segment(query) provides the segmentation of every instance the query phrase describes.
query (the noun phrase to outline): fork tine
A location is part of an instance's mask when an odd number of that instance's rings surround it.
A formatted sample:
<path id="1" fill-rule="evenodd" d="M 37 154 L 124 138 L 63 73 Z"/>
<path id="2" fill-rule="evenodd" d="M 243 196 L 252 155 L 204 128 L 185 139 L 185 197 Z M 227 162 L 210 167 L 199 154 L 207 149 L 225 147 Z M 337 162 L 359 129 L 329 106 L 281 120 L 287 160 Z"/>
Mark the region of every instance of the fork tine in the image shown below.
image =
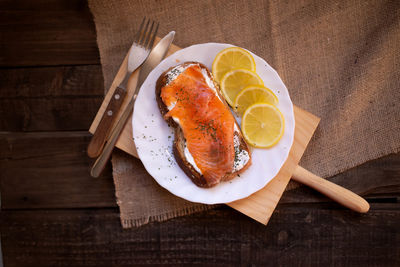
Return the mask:
<path id="1" fill-rule="evenodd" d="M 151 49 L 152 48 L 154 44 L 155 38 L 157 34 L 159 26 L 159 23 L 157 23 L 156 28 L 150 42 L 148 49 Z"/>
<path id="2" fill-rule="evenodd" d="M 144 23 L 139 32 L 138 39 L 136 42 L 136 46 L 137 45 L 139 46 L 142 39 L 143 39 L 146 32 L 146 31 L 143 30 Z M 143 22 L 146 23 L 146 21 Z"/>
<path id="3" fill-rule="evenodd" d="M 148 27 L 150 23 L 150 19 L 148 19 L 144 30 L 143 34 L 140 39 L 138 43 L 138 45 L 143 46 L 144 44 L 145 39 L 146 39 Z"/>
<path id="4" fill-rule="evenodd" d="M 133 40 L 134 43 L 138 43 L 140 37 L 143 29 L 144 23 L 146 19 L 146 17 L 144 17 L 142 21 L 139 29 L 134 38 L 134 42 Z"/>
<path id="5" fill-rule="evenodd" d="M 149 31 L 145 41 L 143 45 L 144 48 L 145 46 L 146 50 L 149 43 L 150 38 L 151 40 L 151 35 L 154 25 L 155 22 L 153 20 Z"/>

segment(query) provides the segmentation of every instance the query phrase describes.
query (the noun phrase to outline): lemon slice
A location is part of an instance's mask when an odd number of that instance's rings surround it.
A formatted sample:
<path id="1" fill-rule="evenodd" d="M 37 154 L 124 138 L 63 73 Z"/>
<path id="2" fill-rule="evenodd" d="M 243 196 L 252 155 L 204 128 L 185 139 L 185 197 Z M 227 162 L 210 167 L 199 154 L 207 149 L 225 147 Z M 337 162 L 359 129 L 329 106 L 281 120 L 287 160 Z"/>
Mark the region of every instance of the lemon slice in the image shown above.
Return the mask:
<path id="1" fill-rule="evenodd" d="M 284 118 L 282 114 L 277 107 L 270 104 L 264 103 L 256 103 L 247 108 L 243 116 L 242 123 L 241 127 L 243 135 L 246 141 L 251 145 L 255 147 L 262 148 L 267 148 L 272 146 L 276 144 L 280 140 L 283 135 L 284 129 Z"/>
<path id="2" fill-rule="evenodd" d="M 212 71 L 214 78 L 219 83 L 224 74 L 233 69 L 246 69 L 254 71 L 256 70 L 256 65 L 254 59 L 251 54 L 247 51 L 241 48 L 237 47 L 231 47 L 222 50 L 218 53 L 213 62 L 212 67 Z"/>
<path id="3" fill-rule="evenodd" d="M 249 70 L 243 69 L 237 69 L 227 72 L 222 78 L 220 84 L 221 90 L 225 98 L 229 105 L 234 106 L 234 102 L 236 97 L 241 90 L 250 85 L 263 85 L 262 79 L 254 72 Z"/>
<path id="4" fill-rule="evenodd" d="M 236 97 L 234 102 L 234 106 L 236 110 L 239 114 L 243 114 L 246 109 L 250 106 L 256 103 L 268 103 L 276 106 L 278 103 L 278 99 L 276 95 L 269 89 L 263 86 L 257 85 L 250 85 L 241 90 Z"/>

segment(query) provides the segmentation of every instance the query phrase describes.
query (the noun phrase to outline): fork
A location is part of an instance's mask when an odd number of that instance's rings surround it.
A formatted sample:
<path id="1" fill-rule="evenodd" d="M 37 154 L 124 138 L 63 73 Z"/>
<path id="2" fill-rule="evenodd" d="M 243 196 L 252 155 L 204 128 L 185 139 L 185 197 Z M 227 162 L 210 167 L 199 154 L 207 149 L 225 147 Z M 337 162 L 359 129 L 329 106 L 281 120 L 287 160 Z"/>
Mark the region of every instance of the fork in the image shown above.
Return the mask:
<path id="1" fill-rule="evenodd" d="M 99 156 L 110 133 L 123 102 L 127 94 L 127 87 L 129 79 L 134 71 L 141 66 L 148 56 L 154 44 L 155 38 L 158 30 L 159 24 L 144 17 L 142 21 L 139 29 L 135 36 L 134 40 L 129 52 L 127 68 L 124 79 L 115 90 L 98 125 L 88 146 L 87 153 L 89 157 L 93 158 Z"/>

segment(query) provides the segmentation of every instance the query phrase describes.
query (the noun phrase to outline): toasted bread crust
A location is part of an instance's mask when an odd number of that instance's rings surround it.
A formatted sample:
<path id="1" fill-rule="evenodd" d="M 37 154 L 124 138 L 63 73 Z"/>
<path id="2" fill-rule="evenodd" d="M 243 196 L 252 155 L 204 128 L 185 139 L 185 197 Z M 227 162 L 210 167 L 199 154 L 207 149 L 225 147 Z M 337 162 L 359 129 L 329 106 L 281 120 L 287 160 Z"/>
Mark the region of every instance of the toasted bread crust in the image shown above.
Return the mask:
<path id="1" fill-rule="evenodd" d="M 211 184 L 207 182 L 203 175 L 196 170 L 187 160 L 184 153 L 185 143 L 186 142 L 181 128 L 172 118 L 173 117 L 165 118 L 165 116 L 169 110 L 162 100 L 161 95 L 161 89 L 167 84 L 168 80 L 168 72 L 177 66 L 174 66 L 165 71 L 159 78 L 156 83 L 156 100 L 160 111 L 163 117 L 169 125 L 169 126 L 174 128 L 175 134 L 174 143 L 173 148 L 174 156 L 178 164 L 185 173 L 197 186 L 205 188 L 209 188 L 214 186 L 219 183 Z M 213 82 L 218 94 L 223 102 L 228 108 L 228 105 L 220 93 L 218 84 L 214 80 L 211 73 L 209 71 L 203 64 L 196 62 L 186 62 L 179 65 L 185 67 L 192 64 L 196 64 L 207 71 L 207 74 Z M 223 177 L 221 181 L 227 181 L 232 179 L 247 169 L 251 164 L 251 156 L 249 160 L 241 170 L 228 173 Z M 240 131 L 237 131 L 233 134 L 239 136 L 240 144 L 240 150 L 246 150 L 250 156 L 250 151 Z M 235 120 L 235 122 L 237 129 L 241 129 L 240 128 Z"/>

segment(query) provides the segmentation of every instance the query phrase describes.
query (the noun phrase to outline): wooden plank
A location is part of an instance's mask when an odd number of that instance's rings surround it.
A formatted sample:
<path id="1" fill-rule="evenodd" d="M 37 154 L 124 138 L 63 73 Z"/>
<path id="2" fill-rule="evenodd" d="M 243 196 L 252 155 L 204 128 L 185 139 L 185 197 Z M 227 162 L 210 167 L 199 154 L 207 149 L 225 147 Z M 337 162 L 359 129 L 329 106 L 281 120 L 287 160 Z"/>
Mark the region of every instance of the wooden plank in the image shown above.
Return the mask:
<path id="1" fill-rule="evenodd" d="M 120 226 L 118 209 L 9 211 L 3 211 L 1 215 L 1 236 L 5 266 L 120 266 L 168 264 L 197 264 L 283 266 L 400 266 L 400 229 L 398 225 L 400 218 L 399 202 L 394 204 L 373 204 L 369 214 L 360 215 L 337 206 L 333 209 L 324 205 L 280 205 L 266 227 L 226 207 L 221 207 L 215 210 L 177 218 L 161 223 L 152 223 L 136 229 L 124 230 Z"/>
<path id="2" fill-rule="evenodd" d="M 15 1 L 9 0 L 0 2 L 0 30 L 1 34 L 0 51 L 0 67 L 21 66 L 56 65 L 89 64 L 99 64 L 99 54 L 96 41 L 95 27 L 92 16 L 88 8 L 86 1 L 76 0 L 38 0 L 34 1 L 26 0 Z"/>
<path id="3" fill-rule="evenodd" d="M 85 132 L 46 132 L 42 133 L 0 133 L 0 186 L 3 209 L 24 209 L 107 207 L 116 207 L 110 165 L 105 171 L 103 178 L 97 179 L 90 177 L 89 172 L 92 161 L 86 156 L 86 149 L 91 135 Z M 368 191 L 372 201 L 379 201 L 379 198 L 385 198 L 381 201 L 393 201 L 400 196 L 399 168 L 400 164 L 400 153 L 364 164 L 343 174 L 349 180 L 353 180 L 357 175 L 368 178 L 364 186 Z M 328 200 L 309 188 L 303 188 L 283 193 L 282 203 L 320 202 Z M 139 175 L 145 179 L 151 179 L 138 159 L 131 158 L 137 170 L 135 175 Z M 360 192 L 365 191 L 361 185 Z"/>
<path id="4" fill-rule="evenodd" d="M 116 206 L 110 163 L 99 179 L 92 178 L 89 173 L 90 167 L 93 162 L 86 156 L 86 149 L 90 135 L 86 132 L 51 132 L 49 133 L 0 133 L 0 175 L 1 203 L 3 209 L 50 208 L 57 208 L 64 207 L 68 208 L 83 207 L 109 207 Z"/>
<path id="5" fill-rule="evenodd" d="M 91 122 L 91 118 L 93 118 L 98 107 L 101 105 L 102 97 L 89 97 L 87 98 L 54 98 L 50 100 L 44 99 L 32 99 L 16 100 L 0 99 L 0 112 L 1 116 L 0 131 L 47 131 L 62 130 L 66 131 L 79 130 L 83 130 L 88 128 Z"/>
<path id="6" fill-rule="evenodd" d="M 101 65 L 91 65 L 89 66 L 76 66 L 29 68 L 3 69 L 0 73 L 0 131 L 48 131 L 71 130 L 87 130 L 103 99 L 104 90 Z"/>
<path id="7" fill-rule="evenodd" d="M 104 96 L 104 86 L 101 65 L 86 65 L 84 66 L 68 66 L 46 67 L 24 68 L 6 68 L 1 70 L 0 75 L 0 99 L 27 98 L 40 98 L 63 97 L 88 96 Z"/>

